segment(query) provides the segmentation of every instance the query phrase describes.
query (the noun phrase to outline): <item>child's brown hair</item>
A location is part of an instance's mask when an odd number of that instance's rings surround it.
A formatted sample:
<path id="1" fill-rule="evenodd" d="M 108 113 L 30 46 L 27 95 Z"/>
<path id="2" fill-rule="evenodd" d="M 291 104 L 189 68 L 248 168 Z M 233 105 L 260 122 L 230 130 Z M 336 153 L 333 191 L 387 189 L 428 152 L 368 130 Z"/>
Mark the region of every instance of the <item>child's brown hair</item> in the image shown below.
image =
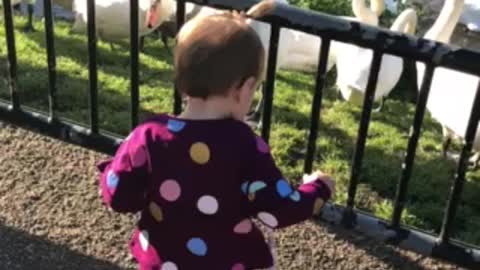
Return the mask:
<path id="1" fill-rule="evenodd" d="M 245 82 L 248 78 L 253 77 L 258 80 L 261 76 L 264 69 L 265 52 L 259 36 L 246 22 L 247 17 L 257 18 L 266 14 L 274 8 L 274 0 L 265 0 L 254 6 L 248 11 L 246 17 L 244 13 L 230 12 L 193 19 L 186 24 L 178 34 L 174 60 L 175 70 L 175 82 L 179 92 L 191 97 L 206 99 L 210 96 L 226 95 L 229 88 L 239 86 Z"/>

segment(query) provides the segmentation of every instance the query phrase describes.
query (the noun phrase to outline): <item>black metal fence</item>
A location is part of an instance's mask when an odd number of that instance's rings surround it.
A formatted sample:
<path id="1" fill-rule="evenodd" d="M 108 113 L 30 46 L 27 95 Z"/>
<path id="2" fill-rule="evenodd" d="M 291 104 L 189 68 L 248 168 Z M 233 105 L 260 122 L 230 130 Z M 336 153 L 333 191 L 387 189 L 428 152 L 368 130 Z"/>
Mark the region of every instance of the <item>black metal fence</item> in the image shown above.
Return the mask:
<path id="1" fill-rule="evenodd" d="M 450 239 L 453 229 L 453 223 L 459 205 L 465 178 L 468 156 L 471 152 L 474 138 L 480 118 L 480 93 L 476 94 L 465 137 L 465 141 L 457 167 L 454 181 L 446 206 L 445 214 L 440 234 L 436 236 L 400 225 L 400 219 L 406 200 L 406 196 L 431 84 L 434 72 L 437 67 L 444 67 L 475 75 L 480 77 L 480 54 L 466 49 L 453 48 L 446 45 L 422 39 L 415 38 L 355 22 L 346 21 L 326 14 L 309 11 L 290 6 L 278 5 L 272 14 L 261 20 L 271 24 L 271 35 L 265 94 L 266 99 L 262 119 L 262 136 L 268 141 L 269 137 L 275 77 L 275 70 L 280 28 L 285 27 L 320 36 L 322 40 L 314 97 L 312 103 L 310 129 L 307 145 L 307 151 L 304 167 L 306 173 L 311 172 L 316 145 L 320 112 L 326 75 L 327 58 L 332 40 L 358 45 L 374 51 L 370 73 L 365 96 L 352 166 L 346 206 L 326 205 L 322 212 L 322 219 L 335 224 L 342 224 L 346 227 L 401 247 L 434 257 L 444 259 L 472 269 L 480 269 L 480 248 Z M 417 99 L 416 109 L 396 195 L 393 214 L 390 221 L 384 221 L 355 209 L 355 196 L 361 168 L 376 86 L 383 54 L 389 54 L 426 63 L 426 70 Z M 16 89 L 16 73 L 17 67 L 14 34 L 10 0 L 3 0 L 4 15 L 8 54 L 8 85 L 11 95 L 10 103 L 0 102 L 0 119 L 19 125 L 33 128 L 45 134 L 82 146 L 111 154 L 115 152 L 122 138 L 99 130 L 98 120 L 95 18 L 94 0 L 86 0 L 88 4 L 88 37 L 90 112 L 90 122 L 88 127 L 78 125 L 56 116 L 57 101 L 55 47 L 53 36 L 52 11 L 51 0 L 44 0 L 49 84 L 49 115 L 43 114 L 21 106 Z M 131 126 L 138 124 L 139 100 L 139 71 L 138 0 L 131 0 L 131 60 Z M 254 0 L 188 0 L 194 3 L 224 9 L 246 10 L 258 1 Z M 177 0 L 178 28 L 184 23 L 185 1 Z M 178 94 L 172 92 L 175 101 L 173 110 L 177 115 L 181 110 L 181 100 Z"/>

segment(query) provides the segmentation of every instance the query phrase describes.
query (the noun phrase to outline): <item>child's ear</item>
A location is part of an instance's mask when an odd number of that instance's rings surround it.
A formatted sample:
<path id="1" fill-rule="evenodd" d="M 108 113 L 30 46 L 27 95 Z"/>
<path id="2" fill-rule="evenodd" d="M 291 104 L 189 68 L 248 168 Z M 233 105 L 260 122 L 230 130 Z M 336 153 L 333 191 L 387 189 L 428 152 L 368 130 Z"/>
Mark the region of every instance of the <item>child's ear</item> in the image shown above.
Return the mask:
<path id="1" fill-rule="evenodd" d="M 242 91 L 246 90 L 248 92 L 255 90 L 256 85 L 257 81 L 255 77 L 249 77 L 243 84 L 241 87 L 243 89 L 241 89 Z"/>

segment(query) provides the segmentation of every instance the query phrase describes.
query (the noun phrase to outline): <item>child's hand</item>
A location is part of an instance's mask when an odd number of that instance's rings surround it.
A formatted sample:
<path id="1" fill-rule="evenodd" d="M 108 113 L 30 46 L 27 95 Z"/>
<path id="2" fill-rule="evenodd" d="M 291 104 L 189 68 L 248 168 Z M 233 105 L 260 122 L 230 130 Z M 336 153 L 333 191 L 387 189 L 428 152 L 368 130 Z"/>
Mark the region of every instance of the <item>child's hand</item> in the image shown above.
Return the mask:
<path id="1" fill-rule="evenodd" d="M 303 182 L 304 184 L 307 183 L 314 181 L 317 179 L 321 180 L 322 181 L 327 185 L 331 192 L 332 198 L 335 193 L 336 189 L 335 188 L 335 183 L 333 179 L 328 175 L 320 171 L 316 171 L 310 175 L 304 175 L 303 178 Z"/>

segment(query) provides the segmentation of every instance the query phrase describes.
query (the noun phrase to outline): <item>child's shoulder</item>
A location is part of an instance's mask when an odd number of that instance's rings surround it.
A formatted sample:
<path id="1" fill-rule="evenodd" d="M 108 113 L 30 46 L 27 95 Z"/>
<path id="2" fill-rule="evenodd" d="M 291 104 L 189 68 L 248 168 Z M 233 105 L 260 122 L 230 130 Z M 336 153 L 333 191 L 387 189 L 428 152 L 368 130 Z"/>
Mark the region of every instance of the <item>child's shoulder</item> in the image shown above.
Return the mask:
<path id="1" fill-rule="evenodd" d="M 192 120 L 179 118 L 166 113 L 158 113 L 160 114 L 153 115 L 147 118 L 136 127 L 138 132 L 153 131 L 159 131 L 161 132 L 167 130 L 170 132 L 177 133 L 186 128 L 189 129 L 195 126 L 199 130 L 216 130 L 234 138 L 246 141 L 255 141 L 258 136 L 253 131 L 251 127 L 245 122 L 232 119 L 204 120 Z"/>

